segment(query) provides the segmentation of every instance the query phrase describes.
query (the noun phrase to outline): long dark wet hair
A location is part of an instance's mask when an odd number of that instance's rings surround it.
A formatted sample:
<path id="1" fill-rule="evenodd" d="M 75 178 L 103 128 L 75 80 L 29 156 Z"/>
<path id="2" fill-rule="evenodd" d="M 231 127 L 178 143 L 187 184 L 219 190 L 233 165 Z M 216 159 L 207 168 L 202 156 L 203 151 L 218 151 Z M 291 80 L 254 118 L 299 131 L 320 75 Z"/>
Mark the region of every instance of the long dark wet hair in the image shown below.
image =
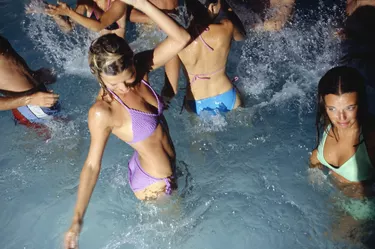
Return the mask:
<path id="1" fill-rule="evenodd" d="M 365 5 L 367 6 L 362 6 L 356 9 L 347 19 L 344 26 L 344 31 L 346 38 L 351 39 L 359 40 L 365 42 L 373 44 L 375 41 L 375 35 L 374 31 L 375 27 L 375 6 Z"/>
<path id="2" fill-rule="evenodd" d="M 213 23 L 220 23 L 221 20 L 225 19 L 229 19 L 238 29 L 245 37 L 246 35 L 245 27 L 240 19 L 235 13 L 231 7 L 226 0 L 189 0 L 185 2 L 188 10 L 194 17 L 194 23 L 197 24 L 202 25 L 205 27 Z M 217 16 L 213 19 L 209 18 L 208 12 L 208 8 L 211 3 L 215 5 L 219 3 L 221 4 L 221 8 Z"/>
<path id="3" fill-rule="evenodd" d="M 365 89 L 365 81 L 362 75 L 355 69 L 351 67 L 344 66 L 340 66 L 331 69 L 320 79 L 318 87 L 317 104 L 316 124 L 317 138 L 317 143 L 316 147 L 318 147 L 320 142 L 320 135 L 322 131 L 326 129 L 330 123 L 333 128 L 333 125 L 327 114 L 326 109 L 325 96 L 329 94 L 340 95 L 347 93 L 357 93 L 358 107 L 357 121 L 363 132 L 367 131 L 365 123 L 367 115 L 368 115 L 367 104 Z M 334 132 L 334 128 L 332 130 L 337 140 L 336 134 Z"/>
<path id="4" fill-rule="evenodd" d="M 0 53 L 2 53 L 2 54 L 7 52 L 11 47 L 11 46 L 8 40 L 4 37 L 0 35 Z"/>
<path id="5" fill-rule="evenodd" d="M 107 75 L 116 75 L 131 67 L 133 64 L 133 52 L 126 41 L 122 38 L 114 34 L 108 34 L 100 37 L 93 41 L 89 49 L 89 53 L 88 60 L 91 72 L 95 75 L 100 85 L 103 90 L 103 97 L 109 93 L 104 83 L 101 78 L 100 74 L 103 73 Z M 128 87 L 134 87 L 134 84 L 129 84 L 123 83 Z"/>

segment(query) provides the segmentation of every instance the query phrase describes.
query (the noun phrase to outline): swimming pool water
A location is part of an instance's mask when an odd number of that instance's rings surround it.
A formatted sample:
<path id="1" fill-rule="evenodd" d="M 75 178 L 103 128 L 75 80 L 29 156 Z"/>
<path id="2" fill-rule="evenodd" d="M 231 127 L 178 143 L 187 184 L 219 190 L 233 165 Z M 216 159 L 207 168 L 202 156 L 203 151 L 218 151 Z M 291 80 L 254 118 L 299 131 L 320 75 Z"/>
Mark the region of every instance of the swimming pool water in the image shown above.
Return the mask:
<path id="1" fill-rule="evenodd" d="M 250 32 L 247 41 L 234 44 L 229 60 L 228 71 L 230 76 L 240 76 L 238 86 L 245 98 L 245 106 L 225 116 L 197 118 L 185 111 L 179 114 L 184 90 L 180 91 L 165 114 L 177 152 L 179 190 L 169 203 L 162 205 L 145 204 L 136 200 L 128 185 L 126 165 L 132 151 L 126 144 L 112 136 L 107 145 L 98 182 L 87 211 L 80 239 L 80 248 L 122 249 L 139 248 L 196 248 L 201 249 L 242 248 L 372 248 L 370 233 L 375 230 L 365 230 L 369 235 L 356 242 L 346 240 L 334 226 L 344 217 L 335 211 L 332 201 L 337 192 L 322 172 L 307 169 L 309 154 L 315 144 L 314 114 L 316 85 L 323 73 L 336 63 L 339 53 L 338 41 L 332 34 L 341 16 L 340 7 L 326 1 L 311 7 L 311 3 L 304 1 L 298 5 L 294 21 L 281 32 L 271 34 Z M 73 213 L 80 172 L 87 154 L 90 139 L 87 127 L 87 112 L 98 91 L 98 84 L 90 74 L 86 60 L 87 47 L 94 35 L 79 27 L 71 37 L 61 34 L 47 17 L 24 15 L 23 11 L 26 1 L 16 2 L 1 0 L 0 5 L 0 31 L 32 67 L 52 66 L 59 75 L 57 83 L 51 87 L 60 94 L 63 113 L 69 120 L 65 123 L 51 123 L 52 137 L 47 141 L 24 127 L 13 123 L 10 112 L 0 112 L 0 128 L 2 132 L 0 153 L 0 248 L 9 249 L 60 248 L 63 234 L 69 227 Z M 151 84 L 160 92 L 163 80 L 163 70 L 151 73 Z M 133 46 L 141 40 L 135 39 Z"/>

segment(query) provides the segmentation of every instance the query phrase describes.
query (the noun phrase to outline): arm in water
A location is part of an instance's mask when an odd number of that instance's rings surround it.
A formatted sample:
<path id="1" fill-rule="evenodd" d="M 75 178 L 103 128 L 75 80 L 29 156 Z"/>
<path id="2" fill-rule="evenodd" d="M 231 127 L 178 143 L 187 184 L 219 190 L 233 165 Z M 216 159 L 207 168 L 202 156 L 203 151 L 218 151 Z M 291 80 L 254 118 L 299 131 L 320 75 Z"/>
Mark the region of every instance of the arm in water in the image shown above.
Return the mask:
<path id="1" fill-rule="evenodd" d="M 36 0 L 35 1 L 31 1 L 31 2 L 27 7 L 26 5 L 25 12 L 27 14 L 35 14 L 33 13 L 42 14 L 48 14 L 46 11 L 46 7 L 48 7 L 48 3 L 44 1 L 40 1 Z M 64 16 L 59 15 L 55 15 L 49 14 L 54 20 L 62 31 L 65 33 L 67 33 L 72 30 L 72 24 L 69 19 L 64 17 Z M 37 6 L 40 4 L 42 6 Z"/>
<path id="2" fill-rule="evenodd" d="M 155 69 L 164 65 L 180 52 L 187 44 L 190 40 L 190 36 L 186 30 L 174 22 L 170 17 L 160 10 L 146 0 L 120 0 L 133 6 L 149 16 L 168 36 L 165 40 L 158 44 L 154 50 L 144 52 L 140 58 L 143 59 L 143 62 L 149 65 L 149 69 Z"/>
<path id="3" fill-rule="evenodd" d="M 15 97 L 0 97 L 0 111 L 3 110 L 10 110 L 23 106 L 30 105 L 34 105 L 44 107 L 52 107 L 57 101 L 59 97 L 60 96 L 51 92 L 47 93 L 43 92 L 38 92 L 27 96 Z"/>
<path id="4" fill-rule="evenodd" d="M 88 205 L 95 186 L 96 184 L 101 167 L 102 158 L 107 141 L 111 132 L 111 129 L 107 121 L 111 119 L 110 110 L 105 106 L 103 102 L 98 102 L 89 110 L 88 124 L 91 136 L 91 141 L 88 155 L 81 172 L 77 199 L 74 211 L 73 221 L 68 231 L 65 236 L 64 247 L 66 249 L 78 248 L 78 238 L 83 222 L 84 215 Z"/>
<path id="5" fill-rule="evenodd" d="M 127 6 L 120 1 L 114 1 L 108 10 L 104 12 L 99 20 L 95 20 L 85 16 L 83 14 L 76 11 L 70 8 L 66 3 L 60 2 L 56 5 L 48 5 L 46 12 L 52 15 L 67 16 L 75 22 L 85 27 L 86 28 L 96 32 L 99 32 L 120 19 L 126 14 L 126 10 Z"/>

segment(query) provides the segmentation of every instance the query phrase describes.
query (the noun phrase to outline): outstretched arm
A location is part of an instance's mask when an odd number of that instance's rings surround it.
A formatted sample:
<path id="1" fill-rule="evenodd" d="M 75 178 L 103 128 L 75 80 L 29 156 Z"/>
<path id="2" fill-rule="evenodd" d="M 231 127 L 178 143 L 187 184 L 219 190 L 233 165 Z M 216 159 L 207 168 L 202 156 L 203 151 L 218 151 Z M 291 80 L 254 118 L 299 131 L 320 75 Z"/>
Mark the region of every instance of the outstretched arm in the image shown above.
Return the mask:
<path id="1" fill-rule="evenodd" d="M 108 124 L 108 120 L 111 118 L 108 110 L 97 103 L 89 110 L 88 124 L 91 136 L 91 141 L 88 155 L 81 172 L 77 200 L 76 202 L 72 224 L 65 236 L 65 249 L 78 248 L 78 238 L 81 228 L 83 222 L 83 218 L 85 213 L 98 178 L 101 166 L 102 157 L 104 152 L 105 146 L 109 137 L 111 130 Z"/>
<path id="2" fill-rule="evenodd" d="M 104 29 L 111 24 L 117 21 L 126 14 L 126 4 L 120 1 L 114 1 L 108 11 L 104 12 L 100 19 L 101 20 L 94 20 L 85 16 L 70 8 L 67 4 L 62 2 L 58 2 L 58 5 L 49 5 L 46 12 L 52 15 L 56 15 L 67 16 L 75 22 L 93 31 L 98 32 Z"/>
<path id="3" fill-rule="evenodd" d="M 70 32 L 73 28 L 73 24 L 69 18 L 59 15 L 52 15 L 52 17 L 63 32 L 66 33 Z M 87 1 L 83 0 L 78 0 L 77 3 L 77 5 L 74 11 L 79 14 L 83 16 L 86 10 L 85 3 Z"/>
<path id="4" fill-rule="evenodd" d="M 42 92 L 38 92 L 31 95 L 18 97 L 1 97 L 0 95 L 0 111 L 5 110 L 10 110 L 23 106 L 30 105 L 34 105 L 44 107 L 50 107 L 54 105 L 57 101 L 59 97 L 59 95 L 50 92 L 48 93 Z"/>
<path id="5" fill-rule="evenodd" d="M 120 0 L 126 3 L 132 5 L 144 13 L 160 27 L 168 36 L 163 42 L 159 43 L 153 51 L 153 55 L 151 58 L 146 56 L 142 58 L 148 58 L 152 61 L 145 61 L 143 62 L 150 65 L 151 69 L 155 69 L 159 67 L 164 65 L 181 51 L 187 44 L 190 40 L 190 36 L 186 30 L 177 24 L 167 15 L 152 4 L 145 0 Z"/>

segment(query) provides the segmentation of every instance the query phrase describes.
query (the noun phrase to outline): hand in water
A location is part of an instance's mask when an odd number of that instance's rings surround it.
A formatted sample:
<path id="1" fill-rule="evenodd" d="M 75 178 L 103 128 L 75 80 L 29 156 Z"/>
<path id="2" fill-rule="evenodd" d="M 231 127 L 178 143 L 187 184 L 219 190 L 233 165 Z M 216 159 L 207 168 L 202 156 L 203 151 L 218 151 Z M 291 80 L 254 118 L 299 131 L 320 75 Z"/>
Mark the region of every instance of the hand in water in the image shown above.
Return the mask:
<path id="1" fill-rule="evenodd" d="M 322 164 L 320 163 L 318 163 L 314 164 L 310 162 L 309 167 L 310 168 L 317 168 L 321 170 L 324 168 Z"/>
<path id="2" fill-rule="evenodd" d="M 25 7 L 25 13 L 28 14 L 45 14 L 45 8 L 49 4 L 43 1 L 31 1 L 30 4 Z"/>
<path id="3" fill-rule="evenodd" d="M 267 31 L 277 31 L 281 30 L 283 26 L 284 26 L 282 22 L 278 20 L 268 20 L 263 23 L 263 29 Z"/>
<path id="4" fill-rule="evenodd" d="M 78 249 L 78 243 L 80 228 L 81 230 L 81 225 L 78 223 L 73 223 L 69 230 L 68 231 L 65 235 L 64 242 L 64 249 Z"/>
<path id="5" fill-rule="evenodd" d="M 59 1 L 57 1 L 57 5 L 53 5 L 49 4 L 45 10 L 45 12 L 49 14 L 49 15 L 53 15 L 68 16 L 69 14 L 70 8 L 66 3 Z"/>
<path id="6" fill-rule="evenodd" d="M 59 97 L 59 95 L 55 94 L 51 91 L 49 92 L 38 92 L 31 95 L 31 99 L 29 103 L 30 105 L 34 105 L 42 107 L 51 107 L 58 101 Z"/>
<path id="7" fill-rule="evenodd" d="M 345 40 L 346 39 L 346 35 L 344 29 L 340 28 L 339 28 L 333 33 L 334 37 L 336 37 L 342 40 Z"/>

